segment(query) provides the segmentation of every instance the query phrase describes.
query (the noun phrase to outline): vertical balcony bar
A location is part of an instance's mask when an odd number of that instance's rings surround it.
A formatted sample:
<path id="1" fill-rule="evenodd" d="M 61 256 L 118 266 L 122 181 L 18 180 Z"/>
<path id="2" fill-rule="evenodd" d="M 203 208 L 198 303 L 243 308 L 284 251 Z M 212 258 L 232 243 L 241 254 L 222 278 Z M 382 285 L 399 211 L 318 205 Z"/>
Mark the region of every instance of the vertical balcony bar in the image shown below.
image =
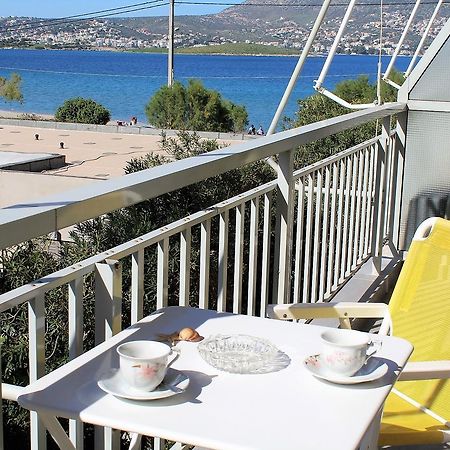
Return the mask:
<path id="1" fill-rule="evenodd" d="M 291 298 L 291 282 L 292 242 L 294 199 L 293 159 L 294 150 L 290 150 L 279 154 L 279 165 L 277 181 L 277 205 L 275 257 L 275 264 L 274 268 L 276 274 L 274 286 L 274 297 L 277 303 L 288 303 Z"/>
<path id="2" fill-rule="evenodd" d="M 242 203 L 235 208 L 236 213 L 235 240 L 234 271 L 233 303 L 233 313 L 241 313 L 242 297 L 242 283 L 243 261 L 243 250 L 244 230 L 245 208 L 245 203 Z"/>
<path id="3" fill-rule="evenodd" d="M 2 398 L 3 400 L 2 383 L 2 374 L 1 353 L 1 349 L 2 343 L 0 339 L 0 450 L 4 450 L 4 436 L 3 415 L 3 405 Z"/>
<path id="4" fill-rule="evenodd" d="M 366 222 L 366 216 L 368 205 L 368 194 L 369 190 L 368 188 L 369 166 L 369 153 L 370 149 L 365 148 L 363 156 L 363 166 L 364 164 L 363 175 L 362 187 L 361 200 L 362 201 L 361 208 L 361 214 L 360 235 L 358 251 L 359 255 L 358 262 L 365 258 L 365 246 L 366 234 L 365 230 Z"/>
<path id="5" fill-rule="evenodd" d="M 348 242 L 349 220 L 350 193 L 351 183 L 352 165 L 352 161 L 350 156 L 346 158 L 347 164 L 347 169 L 345 177 L 344 205 L 343 233 L 340 272 L 339 282 L 341 282 L 345 279 L 347 250 L 349 244 Z"/>
<path id="6" fill-rule="evenodd" d="M 120 262 L 115 260 L 105 260 L 105 263 L 95 263 L 95 270 L 95 342 L 97 345 L 112 337 L 121 330 L 122 289 L 122 266 Z"/>
<path id="7" fill-rule="evenodd" d="M 388 151 L 388 143 L 390 132 L 390 117 L 383 118 L 382 125 L 382 134 L 378 144 L 377 161 L 377 179 L 374 206 L 373 228 L 374 232 L 372 249 L 372 253 L 374 260 L 374 266 L 378 273 L 381 271 L 381 263 L 384 232 L 384 225 L 386 201 L 386 185 L 387 181 L 386 176 L 386 171 Z"/>
<path id="8" fill-rule="evenodd" d="M 69 302 L 69 359 L 71 360 L 77 357 L 83 353 L 83 278 L 78 278 L 68 284 Z"/>
<path id="9" fill-rule="evenodd" d="M 383 227 L 381 231 L 381 238 L 383 242 L 387 236 L 387 232 L 389 224 L 389 220 L 388 216 L 389 210 L 391 180 L 392 170 L 392 140 L 389 134 L 386 139 L 385 144 L 386 144 L 385 151 L 385 159 L 384 178 L 385 176 L 384 184 L 384 188 L 383 215 Z"/>
<path id="10" fill-rule="evenodd" d="M 68 284 L 69 300 L 69 359 L 72 360 L 83 353 L 83 278 L 78 278 Z M 71 419 L 69 422 L 69 436 L 72 443 L 77 449 L 82 450 L 83 448 L 83 423 L 80 421 Z"/>
<path id="11" fill-rule="evenodd" d="M 271 228 L 271 219 L 272 197 L 272 192 L 264 193 L 264 205 L 263 228 L 263 246 L 262 251 L 261 274 L 261 317 L 266 317 L 266 308 L 269 298 L 269 284 L 270 262 L 270 250 Z"/>
<path id="12" fill-rule="evenodd" d="M 359 161 L 357 153 L 354 153 L 352 157 L 352 175 L 351 190 L 350 199 L 351 203 L 350 210 L 349 241 L 348 239 L 347 254 L 347 265 L 345 273 L 347 277 L 351 274 L 352 267 L 353 245 L 354 241 L 355 225 L 356 227 L 355 220 L 356 196 L 357 194 L 357 178 Z"/>
<path id="13" fill-rule="evenodd" d="M 294 274 L 295 272 L 294 287 L 294 302 L 297 303 L 301 302 L 301 289 L 302 279 L 301 274 L 303 271 L 303 242 L 304 220 L 305 192 L 305 185 L 304 178 L 300 177 L 297 183 L 298 198 L 297 199 L 297 220 L 295 256 L 295 267 Z"/>
<path id="14" fill-rule="evenodd" d="M 95 263 L 95 341 L 96 345 L 110 338 L 121 330 L 122 308 L 122 265 L 119 261 L 113 260 L 105 260 L 105 263 Z M 95 449 L 116 450 L 120 449 L 120 431 L 105 427 L 96 427 L 95 434 Z"/>
<path id="15" fill-rule="evenodd" d="M 371 249 L 372 256 L 374 259 L 375 268 L 379 271 L 379 256 L 380 254 L 379 241 L 380 208 L 382 184 L 383 185 L 382 181 L 384 154 L 383 148 L 381 144 L 377 144 L 376 147 L 374 190 L 373 205 L 372 224 Z"/>
<path id="16" fill-rule="evenodd" d="M 229 234 L 228 230 L 229 226 L 229 210 L 225 210 L 220 214 L 219 221 L 219 251 L 218 274 L 218 303 L 217 308 L 220 313 L 226 311 L 227 287 L 228 252 L 228 240 Z"/>
<path id="17" fill-rule="evenodd" d="M 306 219 L 305 249 L 304 265 L 303 286 L 303 303 L 308 303 L 311 301 L 310 296 L 310 273 L 311 263 L 310 264 L 311 255 L 312 224 L 313 206 L 313 178 L 310 173 L 308 176 L 307 196 Z"/>
<path id="18" fill-rule="evenodd" d="M 320 242 L 321 219 L 322 203 L 322 182 L 323 174 L 322 169 L 318 169 L 316 177 L 316 185 L 315 208 L 314 238 L 313 249 L 312 273 L 311 282 L 311 303 L 315 303 L 317 301 L 318 293 L 319 276 L 318 269 L 319 264 Z"/>
<path id="19" fill-rule="evenodd" d="M 390 116 L 382 118 L 382 138 L 381 143 L 383 147 L 385 159 L 384 160 L 382 194 L 381 213 L 380 217 L 381 219 L 379 237 L 380 240 L 379 245 L 379 254 L 381 259 L 382 253 L 382 249 L 384 242 L 386 225 L 389 194 L 388 190 L 389 180 L 389 176 L 391 168 L 391 163 L 390 165 L 391 157 L 390 120 Z"/>
<path id="20" fill-rule="evenodd" d="M 337 192 L 338 182 L 338 165 L 336 161 L 332 166 L 332 170 L 333 174 L 332 176 L 331 201 L 330 224 L 330 236 L 328 258 L 327 276 L 326 291 L 325 296 L 328 297 L 331 295 L 333 282 L 333 277 L 334 263 L 335 251 L 334 253 L 335 245 L 335 237 L 336 233 L 335 229 L 336 219 Z"/>
<path id="21" fill-rule="evenodd" d="M 399 162 L 400 156 L 399 147 L 401 147 L 401 144 L 397 138 L 397 134 L 391 138 L 390 147 L 391 145 L 391 171 L 389 193 L 389 207 L 387 211 L 387 217 L 386 234 L 390 242 L 396 241 L 393 233 L 394 229 L 395 216 L 397 211 L 396 206 L 396 202 L 398 182 L 398 175 L 400 170 L 399 166 Z"/>
<path id="22" fill-rule="evenodd" d="M 328 224 L 329 220 L 330 198 L 330 166 L 325 166 L 325 179 L 323 209 L 323 216 L 321 246 L 321 253 L 319 274 L 320 274 L 319 292 L 319 296 L 318 301 L 323 302 L 324 300 L 325 293 L 327 274 L 326 270 L 327 268 L 327 258 L 328 236 L 331 235 L 332 230 L 329 229 Z"/>
<path id="23" fill-rule="evenodd" d="M 391 222 L 390 235 L 395 248 L 399 248 L 399 227 L 401 200 L 402 184 L 403 180 L 404 160 L 405 155 L 406 137 L 407 113 L 405 112 L 398 114 L 397 119 L 395 142 L 396 169 L 394 173 L 395 182 L 393 182 L 393 189 L 391 193 L 391 198 L 396 200 L 391 202 L 391 215 L 392 219 Z"/>
<path id="24" fill-rule="evenodd" d="M 190 227 L 180 232 L 180 275 L 179 298 L 179 306 L 189 306 L 190 288 L 190 275 L 191 253 L 191 229 Z"/>
<path id="25" fill-rule="evenodd" d="M 209 219 L 201 223 L 201 236 L 200 259 L 200 270 L 199 303 L 199 307 L 204 309 L 208 309 L 209 299 L 209 284 L 210 262 L 210 242 L 211 226 L 211 222 Z"/>
<path id="26" fill-rule="evenodd" d="M 356 202 L 355 225 L 355 233 L 353 243 L 353 251 L 352 266 L 352 270 L 356 268 L 359 260 L 360 260 L 360 255 L 358 254 L 359 244 L 361 237 L 361 225 L 362 219 L 361 215 L 362 201 L 362 188 L 363 180 L 364 158 L 364 150 L 361 150 L 358 154 L 358 172 L 357 179 Z"/>
<path id="27" fill-rule="evenodd" d="M 142 319 L 143 315 L 144 289 L 144 250 L 138 250 L 131 255 L 132 270 L 131 273 L 131 323 L 133 324 Z"/>
<path id="28" fill-rule="evenodd" d="M 169 249 L 169 238 L 161 239 L 157 244 L 157 307 L 158 309 L 164 307 L 168 305 L 168 271 Z"/>
<path id="29" fill-rule="evenodd" d="M 340 160 L 340 169 L 338 197 L 338 206 L 337 217 L 338 217 L 336 233 L 336 252 L 335 259 L 334 276 L 333 289 L 337 288 L 339 280 L 341 255 L 342 245 L 342 235 L 343 231 L 342 226 L 343 214 L 344 194 L 345 174 L 346 168 L 345 159 Z"/>
<path id="30" fill-rule="evenodd" d="M 370 150 L 369 161 L 370 166 L 369 167 L 368 195 L 368 204 L 366 221 L 365 240 L 364 255 L 367 256 L 373 251 L 371 246 L 373 230 L 372 231 L 371 226 L 372 218 L 374 213 L 375 189 L 375 182 L 374 182 L 376 170 L 376 157 L 377 145 L 373 145 Z"/>
<path id="31" fill-rule="evenodd" d="M 249 248 L 249 261 L 248 268 L 249 272 L 248 279 L 248 289 L 247 312 L 248 315 L 255 316 L 256 285 L 257 271 L 257 258 L 258 236 L 259 208 L 260 197 L 252 199 L 250 203 L 250 225 Z"/>
<path id="32" fill-rule="evenodd" d="M 45 375 L 45 294 L 32 299 L 28 303 L 29 340 L 29 372 L 30 384 Z M 31 450 L 46 450 L 46 430 L 39 418 L 36 412 L 32 411 L 30 414 L 30 446 Z"/>

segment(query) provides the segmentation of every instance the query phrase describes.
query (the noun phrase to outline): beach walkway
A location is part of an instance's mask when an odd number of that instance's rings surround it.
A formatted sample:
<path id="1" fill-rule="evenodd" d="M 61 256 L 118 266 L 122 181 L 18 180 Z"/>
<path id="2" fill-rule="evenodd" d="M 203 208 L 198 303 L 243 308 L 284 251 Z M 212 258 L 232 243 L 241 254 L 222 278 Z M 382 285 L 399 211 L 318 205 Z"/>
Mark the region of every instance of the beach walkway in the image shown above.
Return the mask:
<path id="1" fill-rule="evenodd" d="M 122 133 L 113 133 L 93 131 L 80 131 L 61 129 L 43 128 L 27 126 L 16 126 L 0 124 L 0 150 L 3 154 L 3 158 L 7 158 L 7 152 L 25 154 L 40 154 L 44 153 L 65 155 L 67 165 L 58 169 L 48 170 L 39 173 L 18 171 L 0 170 L 0 208 L 29 201 L 58 191 L 62 191 L 123 175 L 126 163 L 132 159 L 140 157 L 150 152 L 162 154 L 159 145 L 160 135 L 127 134 L 125 129 Z M 240 142 L 234 138 L 233 143 Z M 220 140 L 230 143 L 231 141 Z"/>

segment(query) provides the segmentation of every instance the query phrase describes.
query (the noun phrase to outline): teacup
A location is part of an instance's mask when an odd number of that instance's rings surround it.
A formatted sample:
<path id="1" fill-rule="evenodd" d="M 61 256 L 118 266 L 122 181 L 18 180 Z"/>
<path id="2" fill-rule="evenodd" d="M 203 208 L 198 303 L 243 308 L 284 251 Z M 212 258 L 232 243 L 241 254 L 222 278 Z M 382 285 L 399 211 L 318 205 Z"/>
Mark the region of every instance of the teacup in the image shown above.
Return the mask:
<path id="1" fill-rule="evenodd" d="M 373 342 L 368 334 L 353 330 L 329 330 L 321 333 L 322 347 L 321 360 L 326 369 L 343 376 L 351 376 L 355 374 L 377 350 L 382 342 Z"/>
<path id="2" fill-rule="evenodd" d="M 179 355 L 173 352 L 171 348 L 166 344 L 155 341 L 132 341 L 121 344 L 117 347 L 117 351 L 120 357 L 120 373 L 128 385 L 133 388 L 143 391 L 153 391 L 163 380 L 166 374 L 167 370 Z M 173 358 L 169 360 L 170 354 L 174 354 Z"/>

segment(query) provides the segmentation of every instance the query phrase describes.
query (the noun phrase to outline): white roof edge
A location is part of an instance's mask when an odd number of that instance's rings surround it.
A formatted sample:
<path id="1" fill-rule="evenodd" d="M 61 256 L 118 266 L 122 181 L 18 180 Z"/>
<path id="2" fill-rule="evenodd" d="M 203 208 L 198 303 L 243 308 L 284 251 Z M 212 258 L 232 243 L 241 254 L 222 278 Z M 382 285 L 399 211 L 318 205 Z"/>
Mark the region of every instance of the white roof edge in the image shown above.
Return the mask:
<path id="1" fill-rule="evenodd" d="M 398 93 L 398 101 L 404 103 L 408 101 L 410 93 L 434 59 L 437 54 L 449 38 L 450 36 L 450 19 L 448 19 L 446 23 L 442 28 L 439 33 L 433 41 L 420 60 L 414 68 L 401 87 Z"/>

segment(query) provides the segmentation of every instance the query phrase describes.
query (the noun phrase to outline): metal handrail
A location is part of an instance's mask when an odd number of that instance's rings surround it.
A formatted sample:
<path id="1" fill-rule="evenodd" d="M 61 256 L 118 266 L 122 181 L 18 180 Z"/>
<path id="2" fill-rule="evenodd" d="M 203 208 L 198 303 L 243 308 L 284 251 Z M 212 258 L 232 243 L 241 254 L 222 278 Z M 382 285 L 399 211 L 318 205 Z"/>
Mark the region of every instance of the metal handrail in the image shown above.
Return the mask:
<path id="1" fill-rule="evenodd" d="M 49 196 L 26 204 L 14 205 L 0 210 L 0 248 L 6 248 L 35 237 L 47 234 L 97 216 L 144 201 L 251 163 L 290 150 L 294 148 L 377 119 L 383 118 L 405 110 L 407 104 L 393 103 L 347 114 L 243 143 L 167 164 L 80 188 L 60 194 Z"/>

